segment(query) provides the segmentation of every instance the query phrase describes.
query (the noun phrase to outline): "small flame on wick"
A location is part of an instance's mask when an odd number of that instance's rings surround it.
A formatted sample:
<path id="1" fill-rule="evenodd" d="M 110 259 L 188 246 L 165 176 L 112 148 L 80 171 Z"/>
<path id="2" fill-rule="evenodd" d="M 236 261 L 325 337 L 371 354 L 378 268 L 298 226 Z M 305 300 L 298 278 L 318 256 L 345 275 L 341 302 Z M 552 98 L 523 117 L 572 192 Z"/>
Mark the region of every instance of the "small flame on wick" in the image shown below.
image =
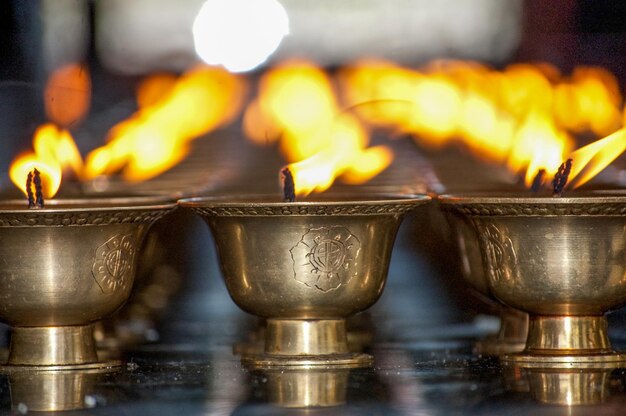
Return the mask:
<path id="1" fill-rule="evenodd" d="M 28 172 L 26 183 L 26 189 L 29 207 L 29 208 L 34 209 L 44 208 L 44 204 L 43 189 L 42 184 L 41 175 L 38 169 L 34 168 L 33 170 Z"/>

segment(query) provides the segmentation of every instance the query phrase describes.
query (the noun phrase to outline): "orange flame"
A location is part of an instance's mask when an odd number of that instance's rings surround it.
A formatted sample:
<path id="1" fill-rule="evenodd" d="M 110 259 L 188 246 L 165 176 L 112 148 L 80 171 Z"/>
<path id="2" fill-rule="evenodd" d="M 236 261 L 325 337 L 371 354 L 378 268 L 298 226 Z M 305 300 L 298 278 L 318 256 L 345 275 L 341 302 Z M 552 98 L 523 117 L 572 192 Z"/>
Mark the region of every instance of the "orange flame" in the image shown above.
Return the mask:
<path id="1" fill-rule="evenodd" d="M 573 132 L 591 131 L 601 136 L 611 133 L 622 126 L 620 110 L 622 99 L 617 80 L 612 74 L 602 68 L 592 67 L 579 67 L 574 70 L 570 80 L 557 86 L 555 90 L 555 116 L 559 124 Z"/>
<path id="2" fill-rule="evenodd" d="M 331 79 L 320 69 L 311 63 L 304 61 L 289 61 L 263 75 L 260 81 L 259 96 L 248 106 L 244 118 L 244 130 L 250 139 L 259 144 L 266 144 L 280 139 L 280 148 L 286 159 L 292 163 L 288 166 L 294 177 L 297 195 L 306 195 L 312 192 L 322 192 L 332 185 L 336 178 L 340 177 L 347 183 L 364 183 L 386 168 L 392 161 L 393 155 L 390 149 L 383 146 L 368 148 L 369 132 L 355 116 L 340 111 Z"/>
<path id="3" fill-rule="evenodd" d="M 43 194 L 45 198 L 52 198 L 58 191 L 63 173 L 71 173 L 80 179 L 83 169 L 83 160 L 71 135 L 66 129 L 58 126 L 69 126 L 77 123 L 86 115 L 89 108 L 91 96 L 91 81 L 88 69 L 84 66 L 76 63 L 67 65 L 56 70 L 51 74 L 46 84 L 44 94 L 44 103 L 47 117 L 55 123 L 42 124 L 35 132 L 33 140 L 33 151 L 21 155 L 15 158 L 9 169 L 9 175 L 13 183 L 26 194 L 26 179 L 29 173 L 36 168 L 41 174 Z"/>
<path id="4" fill-rule="evenodd" d="M 581 186 L 590 180 L 603 170 L 626 150 L 626 129 L 622 129 L 606 137 L 582 147 L 570 154 L 568 158 L 572 158 L 572 168 L 570 174 L 570 181 L 567 187 L 576 188 Z"/>
<path id="5" fill-rule="evenodd" d="M 394 158 L 394 154 L 389 147 L 381 145 L 365 149 L 355 155 L 347 169 L 342 176 L 342 181 L 348 184 L 357 185 L 364 184 L 379 174 L 391 164 Z"/>
<path id="6" fill-rule="evenodd" d="M 351 105 L 369 101 L 371 105 L 357 107 L 357 113 L 370 124 L 395 127 L 409 133 L 422 145 L 439 147 L 459 141 L 475 155 L 488 161 L 503 162 L 515 173 L 525 172 L 525 181 L 529 186 L 539 170 L 544 169 L 549 174 L 555 173 L 560 164 L 573 149 L 573 141 L 570 134 L 588 130 L 603 135 L 614 131 L 622 125 L 621 105 L 622 99 L 615 76 L 600 68 L 577 68 L 570 78 L 563 78 L 557 69 L 547 64 L 514 64 L 500 72 L 474 62 L 452 61 L 435 61 L 421 71 L 402 68 L 388 61 L 361 61 L 341 71 L 339 78 L 344 96 Z"/>
<path id="7" fill-rule="evenodd" d="M 154 105 L 166 95 L 170 92 L 176 83 L 176 75 L 169 73 L 160 73 L 151 75 L 141 81 L 137 88 L 137 103 L 139 108 L 145 108 Z"/>
<path id="8" fill-rule="evenodd" d="M 45 124 L 36 130 L 34 138 L 34 151 L 23 154 L 14 159 L 9 170 L 9 176 L 13 183 L 26 194 L 26 179 L 29 172 L 36 168 L 41 174 L 44 197 L 48 199 L 54 197 L 60 187 L 63 170 L 70 168 L 77 174 L 81 171 L 82 160 L 70 134 L 67 130 L 60 129 L 51 124 Z"/>
<path id="9" fill-rule="evenodd" d="M 187 156 L 191 141 L 233 120 L 240 110 L 245 93 L 245 84 L 242 79 L 221 69 L 206 67 L 196 67 L 175 80 L 169 75 L 159 75 L 148 78 L 138 89 L 138 100 L 140 110 L 128 119 L 113 127 L 109 133 L 106 145 L 94 150 L 87 156 L 84 176 L 89 179 L 120 171 L 125 179 L 132 182 L 144 181 L 160 174 L 174 166 Z"/>
<path id="10" fill-rule="evenodd" d="M 321 134 L 330 128 L 337 113 L 337 106 L 333 89 L 329 78 L 322 70 L 304 61 L 289 61 L 265 74 L 260 80 L 258 102 L 260 114 L 268 121 L 258 125 L 263 130 L 261 134 L 253 132 L 250 136 L 254 137 L 267 133 L 267 126 L 272 126 L 282 132 L 281 143 L 281 149 L 288 161 L 297 161 L 310 157 L 328 146 L 331 140 L 327 135 Z"/>
<path id="11" fill-rule="evenodd" d="M 89 72 L 86 66 L 78 64 L 70 64 L 54 71 L 49 78 L 46 85 L 44 95 L 44 101 L 46 113 L 49 119 L 61 126 L 67 127 L 80 121 L 86 114 L 89 108 L 91 96 L 91 81 Z"/>
<path id="12" fill-rule="evenodd" d="M 330 187 L 336 178 L 345 172 L 352 164 L 355 158 L 362 150 L 366 144 L 368 139 L 366 131 L 356 118 L 346 113 L 335 120 L 322 134 L 328 141 L 325 147 L 311 156 L 298 162 L 290 164 L 289 168 L 293 175 L 296 187 L 296 194 L 302 196 L 307 195 L 312 192 L 322 192 Z"/>
<path id="13" fill-rule="evenodd" d="M 50 155 L 50 157 L 58 162 L 64 172 L 71 171 L 80 178 L 83 168 L 83 161 L 79 151 L 69 131 L 57 128 L 54 124 L 44 124 L 37 129 L 33 141 L 33 147 L 36 154 L 41 157 L 44 155 Z"/>
<path id="14" fill-rule="evenodd" d="M 531 186 L 534 178 L 541 169 L 545 170 L 547 175 L 554 175 L 567 154 L 572 150 L 573 140 L 564 131 L 559 131 L 548 116 L 538 113 L 531 113 L 515 133 L 513 148 L 507 163 L 510 169 L 515 172 L 522 172 L 526 170 L 524 181 L 527 187 Z"/>

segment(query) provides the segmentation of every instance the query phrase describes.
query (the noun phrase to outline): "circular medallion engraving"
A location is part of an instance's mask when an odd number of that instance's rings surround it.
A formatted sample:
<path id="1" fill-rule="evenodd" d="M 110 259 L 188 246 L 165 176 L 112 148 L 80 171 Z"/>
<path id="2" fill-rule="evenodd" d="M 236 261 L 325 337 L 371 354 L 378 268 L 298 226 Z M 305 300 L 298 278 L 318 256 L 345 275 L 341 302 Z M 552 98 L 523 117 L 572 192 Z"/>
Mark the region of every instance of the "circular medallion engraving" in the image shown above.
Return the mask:
<path id="1" fill-rule="evenodd" d="M 356 263 L 360 248 L 360 241 L 347 228 L 339 226 L 311 228 L 290 251 L 292 257 L 294 269 L 294 278 L 307 286 L 325 292 L 336 289 L 345 284 L 356 274 Z"/>
<path id="2" fill-rule="evenodd" d="M 334 240 L 327 239 L 317 243 L 309 255 L 310 262 L 314 267 L 316 269 L 323 273 L 332 273 L 338 271 L 344 263 L 347 251 L 345 246 L 342 242 Z"/>
<path id="3" fill-rule="evenodd" d="M 92 272 L 93 276 L 103 293 L 109 294 L 121 289 L 125 289 L 130 283 L 132 279 L 131 272 L 135 250 L 133 238 L 131 234 L 125 235 L 119 234 L 112 237 L 103 244 L 97 248 Z"/>
<path id="4" fill-rule="evenodd" d="M 496 226 L 492 224 L 490 224 L 483 227 L 479 233 L 481 242 L 484 248 L 483 253 L 484 261 L 487 267 L 487 273 L 494 282 L 512 280 L 513 270 L 517 265 L 517 255 L 514 249 L 513 244 L 509 237 Z"/>

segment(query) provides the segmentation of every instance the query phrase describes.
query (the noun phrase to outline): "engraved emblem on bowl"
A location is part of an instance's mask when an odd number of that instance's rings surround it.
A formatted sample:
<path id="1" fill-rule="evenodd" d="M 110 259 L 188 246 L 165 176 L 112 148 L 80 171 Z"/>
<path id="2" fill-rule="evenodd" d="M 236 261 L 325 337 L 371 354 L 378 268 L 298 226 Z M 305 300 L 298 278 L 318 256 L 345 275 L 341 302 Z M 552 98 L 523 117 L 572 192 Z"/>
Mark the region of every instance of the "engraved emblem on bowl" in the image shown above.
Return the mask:
<path id="1" fill-rule="evenodd" d="M 356 273 L 357 260 L 360 249 L 360 240 L 344 226 L 332 226 L 328 227 L 312 228 L 306 232 L 298 243 L 290 249 L 294 270 L 294 278 L 309 287 L 325 292 L 337 289 L 348 282 Z"/>
<path id="2" fill-rule="evenodd" d="M 484 259 L 490 279 L 496 282 L 509 280 L 512 279 L 513 269 L 517 264 L 517 256 L 510 238 L 503 233 L 495 224 L 490 224 L 482 228 L 480 235 L 481 242 L 485 250 L 483 250 Z"/>
<path id="3" fill-rule="evenodd" d="M 103 293 L 110 294 L 116 291 L 125 289 L 129 285 L 131 280 L 130 275 L 132 269 L 133 259 L 136 251 L 132 235 L 125 235 L 119 234 L 110 238 L 103 244 L 97 248 L 92 271 L 93 276 Z"/>

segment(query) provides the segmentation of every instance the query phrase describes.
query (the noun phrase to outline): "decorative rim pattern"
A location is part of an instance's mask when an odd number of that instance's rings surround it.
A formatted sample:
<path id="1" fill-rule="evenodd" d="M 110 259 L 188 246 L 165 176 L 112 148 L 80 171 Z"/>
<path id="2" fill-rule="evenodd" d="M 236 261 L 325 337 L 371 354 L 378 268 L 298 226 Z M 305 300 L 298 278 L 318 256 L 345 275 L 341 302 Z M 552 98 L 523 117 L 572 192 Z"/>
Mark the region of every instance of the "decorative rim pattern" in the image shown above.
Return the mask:
<path id="1" fill-rule="evenodd" d="M 217 216 L 221 217 L 230 216 L 340 216 L 402 215 L 413 209 L 418 205 L 429 202 L 431 197 L 423 196 L 405 199 L 350 202 L 322 202 L 270 203 L 229 203 L 217 202 L 211 199 L 199 200 L 181 200 L 181 206 L 192 208 L 194 212 L 202 216 Z"/>
<path id="2" fill-rule="evenodd" d="M 138 207 L 134 209 L 119 209 L 109 208 L 101 210 L 88 210 L 82 211 L 78 210 L 66 211 L 59 210 L 49 211 L 44 210 L 14 211 L 8 211 L 4 212 L 0 209 L 0 228 L 9 227 L 43 227 L 66 226 L 94 226 L 114 224 L 135 223 L 151 223 L 158 220 L 176 208 L 174 204 L 149 207 Z"/>
<path id="3" fill-rule="evenodd" d="M 553 198 L 478 197 L 442 196 L 438 198 L 444 209 L 456 211 L 468 216 L 533 216 L 537 217 L 554 216 L 626 216 L 626 197 L 615 196 L 609 197 Z"/>

